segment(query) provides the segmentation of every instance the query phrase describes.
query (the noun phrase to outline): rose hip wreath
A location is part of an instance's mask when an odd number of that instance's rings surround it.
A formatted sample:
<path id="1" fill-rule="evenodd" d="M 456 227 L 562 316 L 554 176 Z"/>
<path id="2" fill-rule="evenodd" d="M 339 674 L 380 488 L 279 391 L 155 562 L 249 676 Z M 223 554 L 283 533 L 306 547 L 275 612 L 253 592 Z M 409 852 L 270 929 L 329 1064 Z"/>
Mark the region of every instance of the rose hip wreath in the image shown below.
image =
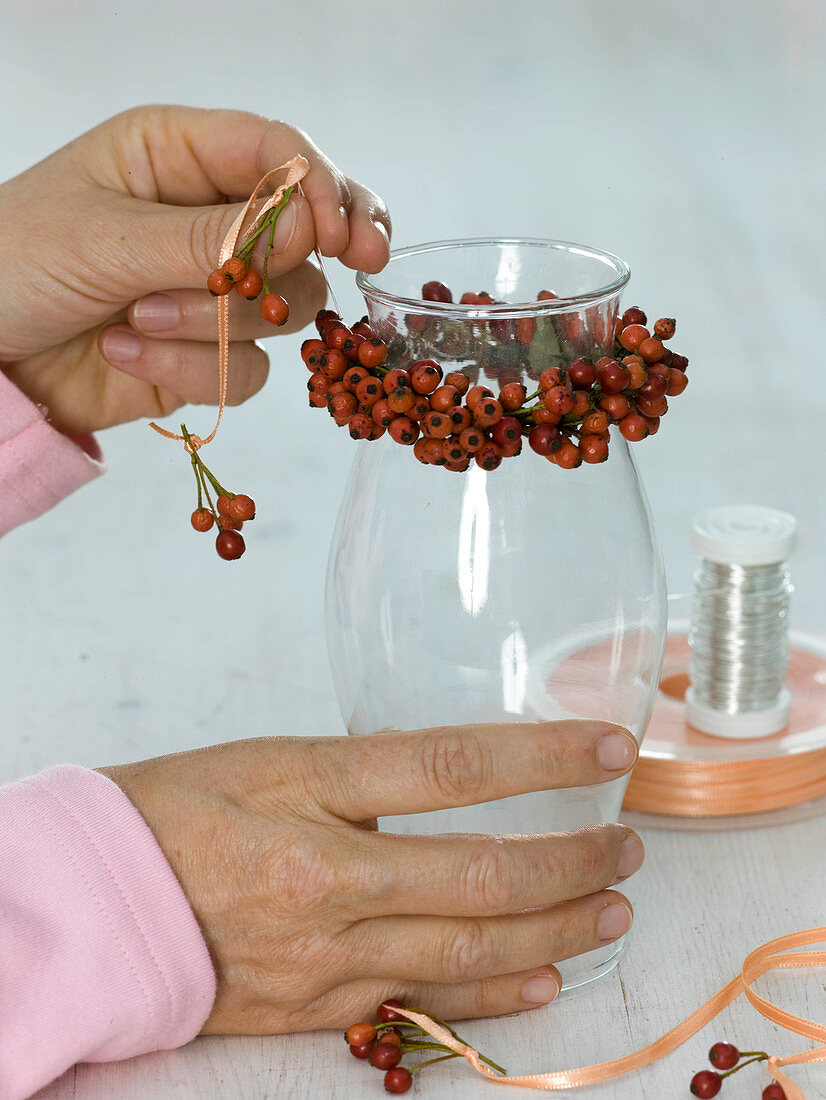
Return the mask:
<path id="1" fill-rule="evenodd" d="M 539 376 L 535 392 L 529 394 L 522 381 L 505 381 L 497 394 L 459 370 L 445 373 L 436 358 L 412 358 L 411 348 L 432 322 L 423 316 L 409 315 L 406 326 L 414 344 L 393 336 L 387 344 L 372 328 L 366 316 L 350 329 L 333 310 L 321 310 L 315 321 L 320 338 L 304 340 L 300 353 L 312 375 L 308 383 L 310 406 L 327 409 L 338 426 L 347 426 L 352 439 L 376 440 L 387 432 L 398 445 L 411 446 L 418 461 L 457 472 L 467 471 L 472 459 L 486 471 L 494 471 L 504 459 L 520 454 L 525 436 L 530 448 L 564 470 L 608 459 L 610 426 L 616 424 L 626 440 L 635 443 L 657 432 L 669 400 L 686 390 L 688 360 L 665 346 L 677 328 L 674 318 L 660 318 L 649 332 L 645 312 L 633 306 L 615 323 L 613 355 L 593 359 L 573 354 L 575 347 L 600 343 L 576 314 L 547 319 L 553 327 L 554 346 L 541 359 L 550 363 Z M 538 337 L 536 317 L 514 319 L 500 318 L 479 322 L 490 347 L 477 364 L 492 376 L 507 376 L 508 360 L 500 352 L 511 353 L 511 376 Z M 453 302 L 451 290 L 435 280 L 421 289 L 425 301 Z M 465 293 L 461 305 L 500 305 L 486 293 Z M 456 331 L 443 334 L 445 352 L 456 355 L 461 338 Z M 552 291 L 541 291 L 538 302 L 559 297 Z"/>

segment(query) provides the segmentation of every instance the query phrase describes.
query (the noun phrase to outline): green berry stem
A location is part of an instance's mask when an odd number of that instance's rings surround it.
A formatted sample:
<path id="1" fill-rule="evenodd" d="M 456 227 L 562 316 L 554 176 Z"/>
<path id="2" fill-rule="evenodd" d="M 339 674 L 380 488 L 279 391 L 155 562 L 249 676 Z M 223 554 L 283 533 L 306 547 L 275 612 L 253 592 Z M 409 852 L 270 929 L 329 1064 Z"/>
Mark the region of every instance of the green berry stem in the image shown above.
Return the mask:
<path id="1" fill-rule="evenodd" d="M 764 1061 L 768 1059 L 769 1055 L 760 1052 L 758 1057 L 753 1057 L 746 1061 L 741 1061 L 733 1068 L 725 1072 L 720 1074 L 721 1079 L 727 1077 L 748 1065 Z M 754 1053 L 752 1052 L 742 1052 L 745 1053 Z"/>
<path id="2" fill-rule="evenodd" d="M 206 482 L 206 477 L 210 480 L 217 495 L 226 495 L 231 497 L 234 495 L 227 490 L 220 484 L 200 457 L 196 448 L 192 447 L 191 437 L 185 425 L 181 423 L 181 431 L 187 444 L 190 446 L 190 450 L 193 466 L 200 474 L 210 507 L 212 507 Z"/>
<path id="3" fill-rule="evenodd" d="M 268 272 L 269 258 L 273 246 L 276 221 L 275 216 L 271 221 L 269 237 L 266 246 L 262 269 L 263 279 L 263 294 L 266 296 L 269 292 Z"/>
<path id="4" fill-rule="evenodd" d="M 196 478 L 198 501 L 197 506 L 199 511 L 203 509 L 203 496 L 201 480 L 199 472 L 198 465 L 194 452 L 192 452 L 191 459 L 193 471 Z"/>
<path id="5" fill-rule="evenodd" d="M 238 255 L 248 263 L 248 259 L 251 255 L 255 244 L 264 231 L 273 223 L 291 196 L 293 188 L 291 187 L 285 191 L 282 201 L 275 207 L 271 209 L 261 223 L 244 243 L 236 254 Z"/>
<path id="6" fill-rule="evenodd" d="M 207 501 L 217 524 L 218 520 L 218 515 L 216 506 L 213 503 L 210 496 L 208 487 L 202 473 L 201 474 L 202 482 Z"/>
<path id="7" fill-rule="evenodd" d="M 461 1057 L 458 1053 L 453 1052 L 445 1055 L 422 1062 L 413 1067 L 409 1068 L 411 1076 L 423 1068 L 443 1061 Z"/>
<path id="8" fill-rule="evenodd" d="M 234 495 L 224 488 L 221 484 L 215 477 L 206 465 L 200 460 L 199 461 L 200 467 L 203 475 L 207 475 L 206 476 L 212 484 L 214 490 L 218 496 L 223 495 L 231 497 Z"/>
<path id="9" fill-rule="evenodd" d="M 419 1034 L 424 1035 L 428 1034 L 419 1025 L 408 1022 L 391 1021 L 374 1024 L 377 1034 L 384 1030 L 408 1028 L 411 1029 L 411 1037 Z"/>
<path id="10" fill-rule="evenodd" d="M 438 1024 L 444 1027 L 457 1041 L 467 1046 L 469 1045 L 448 1023 L 435 1015 L 418 1008 L 410 1008 L 410 1011 L 414 1011 L 419 1012 L 431 1019 Z M 485 1056 L 480 1053 L 481 1060 L 485 1062 L 504 1076 L 508 1073 L 506 1070 Z"/>
<path id="11" fill-rule="evenodd" d="M 403 1041 L 401 1047 L 402 1051 L 406 1053 L 410 1052 L 430 1050 L 445 1052 L 449 1051 L 448 1047 L 433 1040 L 431 1042 L 414 1040 L 410 1042 Z"/>

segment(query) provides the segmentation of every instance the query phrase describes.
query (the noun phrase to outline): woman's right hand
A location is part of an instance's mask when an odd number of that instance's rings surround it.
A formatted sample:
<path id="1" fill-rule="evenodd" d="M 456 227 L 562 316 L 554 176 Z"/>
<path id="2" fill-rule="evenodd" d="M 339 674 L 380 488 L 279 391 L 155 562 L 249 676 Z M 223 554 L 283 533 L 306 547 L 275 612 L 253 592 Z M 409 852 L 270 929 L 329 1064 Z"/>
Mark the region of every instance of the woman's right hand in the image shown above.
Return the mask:
<path id="1" fill-rule="evenodd" d="M 101 770 L 123 789 L 153 830 L 196 914 L 217 971 L 218 993 L 204 1033 L 274 1033 L 343 1026 L 372 1013 L 385 998 L 397 997 L 451 1019 L 493 1015 L 539 1006 L 557 995 L 560 977 L 553 963 L 611 942 L 625 932 L 633 919 L 629 902 L 611 888 L 638 869 L 645 855 L 639 837 L 623 825 L 597 825 L 566 834 L 405 836 L 376 831 L 376 817 L 469 805 L 532 791 L 608 782 L 628 772 L 636 759 L 636 743 L 625 730 L 593 720 L 493 725 L 378 734 L 362 738 L 283 738 L 248 740 Z"/>

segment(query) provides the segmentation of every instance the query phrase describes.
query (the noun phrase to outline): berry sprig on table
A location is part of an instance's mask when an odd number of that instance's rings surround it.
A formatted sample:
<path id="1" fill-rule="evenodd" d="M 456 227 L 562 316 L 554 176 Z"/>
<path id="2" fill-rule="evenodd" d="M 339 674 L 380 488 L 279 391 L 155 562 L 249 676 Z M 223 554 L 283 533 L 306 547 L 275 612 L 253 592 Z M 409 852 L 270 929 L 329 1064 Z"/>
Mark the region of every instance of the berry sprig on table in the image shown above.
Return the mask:
<path id="1" fill-rule="evenodd" d="M 693 1076 L 690 1083 L 690 1091 L 693 1096 L 700 1098 L 713 1098 L 720 1092 L 724 1080 L 749 1065 L 767 1060 L 770 1055 L 761 1051 L 739 1051 L 737 1047 L 727 1042 L 716 1042 L 709 1051 L 709 1060 L 715 1070 L 701 1070 Z M 786 1094 L 779 1084 L 771 1083 L 762 1090 L 761 1100 L 786 1100 Z"/>
<path id="2" fill-rule="evenodd" d="M 367 1060 L 371 1066 L 384 1071 L 384 1086 L 387 1093 L 404 1094 L 411 1088 L 414 1076 L 425 1067 L 461 1056 L 435 1040 L 417 1025 L 413 1024 L 395 1010 L 404 1007 L 398 1000 L 390 999 L 379 1005 L 376 1014 L 378 1022 L 374 1024 L 362 1021 L 349 1026 L 344 1035 L 351 1054 L 358 1059 Z M 407 1053 L 438 1051 L 440 1056 L 422 1061 L 408 1068 L 399 1064 Z M 422 1013 L 443 1026 L 458 1040 L 463 1042 L 455 1030 L 443 1020 L 429 1013 Z M 480 1059 L 504 1076 L 507 1071 L 480 1053 Z"/>
<path id="3" fill-rule="evenodd" d="M 494 471 L 504 459 L 519 455 L 526 437 L 530 448 L 564 470 L 606 461 L 609 451 L 609 428 L 614 424 L 627 441 L 638 442 L 657 431 L 669 400 L 686 390 L 688 360 L 665 346 L 677 328 L 674 318 L 660 318 L 649 332 L 645 312 L 632 306 L 615 325 L 613 355 L 596 358 L 553 356 L 557 362 L 544 368 L 531 395 L 521 381 L 505 381 L 498 393 L 483 385 L 473 385 L 469 372 L 446 372 L 435 358 L 412 358 L 409 343 L 397 335 L 387 343 L 374 332 L 366 316 L 350 329 L 333 310 L 320 310 L 315 322 L 320 338 L 304 340 L 300 353 L 311 374 L 308 384 L 310 406 L 327 409 L 337 425 L 347 427 L 352 438 L 375 441 L 387 432 L 395 443 L 412 447 L 418 461 L 462 473 L 474 461 L 486 471 Z M 537 337 L 537 318 L 482 321 L 492 351 L 476 365 L 494 375 L 501 362 L 495 357 L 498 347 L 515 348 L 518 357 Z M 599 342 L 596 333 L 586 331 L 578 314 L 551 318 L 565 333 L 557 348 Z M 450 289 L 435 280 L 421 289 L 425 301 L 453 302 Z M 489 295 L 465 293 L 461 305 L 498 305 Z M 416 314 L 406 318 L 407 331 L 415 337 L 424 331 Z M 558 297 L 551 291 L 541 291 L 539 301 Z"/>

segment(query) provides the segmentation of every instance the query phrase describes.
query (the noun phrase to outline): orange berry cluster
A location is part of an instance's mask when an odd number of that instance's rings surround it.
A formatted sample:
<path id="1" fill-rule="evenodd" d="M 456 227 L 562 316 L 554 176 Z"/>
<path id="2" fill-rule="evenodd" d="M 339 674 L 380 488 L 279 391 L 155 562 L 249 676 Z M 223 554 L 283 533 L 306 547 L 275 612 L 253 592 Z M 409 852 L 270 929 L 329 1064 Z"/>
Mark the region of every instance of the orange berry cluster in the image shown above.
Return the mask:
<path id="1" fill-rule="evenodd" d="M 197 488 L 197 506 L 190 516 L 191 526 L 197 531 L 203 533 L 210 531 L 215 525 L 218 529 L 215 545 L 218 556 L 225 560 L 236 560 L 244 554 L 246 547 L 241 531 L 244 523 L 255 519 L 256 508 L 254 500 L 246 494 L 235 494 L 225 489 L 205 464 L 191 442 L 191 436 L 182 424 L 182 434 L 190 447 L 191 461 Z M 214 504 L 210 490 L 210 485 L 215 496 Z"/>
<path id="2" fill-rule="evenodd" d="M 244 300 L 253 301 L 264 291 L 259 306 L 261 315 L 265 321 L 279 327 L 285 324 L 289 316 L 289 305 L 281 295 L 269 292 L 268 275 L 268 263 L 273 244 L 276 220 L 290 199 L 292 188 L 287 188 L 279 204 L 268 211 L 256 228 L 238 249 L 236 253 L 210 274 L 207 279 L 207 288 L 214 297 L 228 294 L 234 289 Z M 261 274 L 251 268 L 253 253 L 257 242 L 268 233 Z"/>
<path id="3" fill-rule="evenodd" d="M 207 288 L 212 296 L 221 296 L 229 293 L 234 289 L 240 296 L 248 301 L 254 301 L 264 288 L 264 277 L 256 271 L 248 268 L 244 260 L 238 255 L 234 255 L 219 268 L 212 271 L 207 280 Z M 262 296 L 259 307 L 262 318 L 277 327 L 285 324 L 289 316 L 289 305 L 281 295 L 269 292 Z"/>
<path id="4" fill-rule="evenodd" d="M 613 356 L 571 359 L 546 368 L 539 376 L 535 392 L 529 395 L 523 383 L 508 380 L 496 394 L 485 385 L 471 385 L 469 374 L 457 371 L 446 373 L 434 358 L 412 360 L 404 340 L 394 339 L 389 346 L 374 332 L 366 316 L 350 329 L 333 310 L 321 310 L 315 321 L 320 338 L 304 340 L 300 353 L 311 374 L 308 384 L 310 406 L 327 409 L 338 426 L 346 426 L 353 439 L 376 440 L 387 432 L 398 445 L 411 446 L 418 461 L 462 473 L 474 461 L 486 471 L 495 470 L 504 459 L 519 455 L 526 437 L 530 448 L 564 470 L 608 459 L 610 426 L 616 425 L 626 440 L 634 443 L 656 433 L 668 408 L 668 400 L 686 389 L 688 360 L 664 345 L 675 333 L 676 321 L 661 317 L 649 332 L 646 315 L 637 307 L 630 308 L 615 322 Z M 493 320 L 490 325 L 509 325 L 518 344 L 531 344 L 537 328 L 517 321 Z M 463 304 L 495 304 L 489 295 L 465 295 Z M 452 300 L 434 297 L 436 282 L 424 286 L 423 297 L 429 300 Z M 552 291 L 542 291 L 539 300 L 557 297 Z"/>

